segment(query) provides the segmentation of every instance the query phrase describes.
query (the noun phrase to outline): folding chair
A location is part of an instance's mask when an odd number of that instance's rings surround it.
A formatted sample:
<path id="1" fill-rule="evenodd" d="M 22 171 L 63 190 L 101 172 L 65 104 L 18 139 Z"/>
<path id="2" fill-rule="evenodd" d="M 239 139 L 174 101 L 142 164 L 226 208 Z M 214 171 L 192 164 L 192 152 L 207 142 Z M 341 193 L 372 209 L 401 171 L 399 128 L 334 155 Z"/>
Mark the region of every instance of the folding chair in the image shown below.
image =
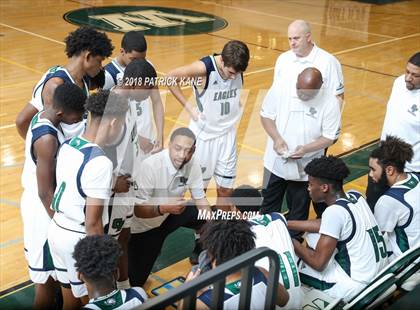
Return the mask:
<path id="1" fill-rule="evenodd" d="M 392 262 L 387 265 L 372 281 L 373 282 L 374 282 L 382 277 L 387 274 L 392 273 L 397 277 L 402 272 L 408 267 L 412 264 L 414 263 L 414 261 L 420 257 L 420 245 L 417 246 L 405 252 L 400 256 Z"/>
<path id="2" fill-rule="evenodd" d="M 377 280 L 351 300 L 348 304 L 344 306 L 343 310 L 350 310 L 369 309 L 381 304 L 390 297 L 397 288 L 396 283 L 395 285 L 396 280 L 394 274 L 388 273 Z"/>

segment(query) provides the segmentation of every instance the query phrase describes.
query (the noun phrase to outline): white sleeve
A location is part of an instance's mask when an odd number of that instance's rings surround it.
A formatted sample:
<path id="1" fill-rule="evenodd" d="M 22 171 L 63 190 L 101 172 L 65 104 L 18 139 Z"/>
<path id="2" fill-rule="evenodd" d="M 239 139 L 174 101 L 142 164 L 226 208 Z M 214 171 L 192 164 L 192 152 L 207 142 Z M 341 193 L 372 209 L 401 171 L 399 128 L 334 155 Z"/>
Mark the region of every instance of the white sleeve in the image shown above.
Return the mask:
<path id="1" fill-rule="evenodd" d="M 112 88 L 112 87 L 116 85 L 115 84 L 114 80 L 109 72 L 105 70 L 105 82 L 103 88 L 104 90 L 108 90 Z"/>
<path id="2" fill-rule="evenodd" d="M 133 216 L 133 210 L 131 210 L 129 214 L 127 214 L 124 224 L 122 228 L 130 228 L 131 226 L 131 224 Z"/>
<path id="3" fill-rule="evenodd" d="M 381 232 L 389 232 L 387 233 L 393 232 L 398 223 L 400 216 L 399 212 L 400 206 L 397 200 L 393 198 L 386 195 L 382 195 L 379 199 L 375 205 L 374 211 L 374 215 L 379 227 Z"/>
<path id="4" fill-rule="evenodd" d="M 331 68 L 330 76 L 331 80 L 331 87 L 333 87 L 335 96 L 336 95 L 340 95 L 344 93 L 344 79 L 341 65 L 337 59 L 333 56 L 333 60 Z"/>
<path id="5" fill-rule="evenodd" d="M 82 173 L 81 178 L 81 185 L 82 189 L 87 196 L 87 197 L 101 199 L 108 199 L 111 195 L 112 178 L 113 174 L 113 168 L 112 163 L 107 157 L 103 156 L 98 156 L 89 161 L 86 165 Z"/>
<path id="6" fill-rule="evenodd" d="M 392 108 L 392 104 L 396 99 L 398 103 L 398 99 L 397 99 L 393 97 L 397 96 L 397 90 L 396 92 L 397 86 L 397 80 L 395 80 L 393 84 L 393 85 L 390 97 L 387 104 L 385 117 L 384 120 L 381 136 L 381 140 L 385 140 L 387 134 L 391 133 L 392 120 L 391 119 L 396 116 L 391 114 L 393 114 Z"/>
<path id="7" fill-rule="evenodd" d="M 133 291 L 134 290 L 142 296 L 145 301 L 149 298 L 148 297 L 146 293 L 143 289 L 144 288 L 138 287 L 132 287 Z"/>
<path id="8" fill-rule="evenodd" d="M 31 101 L 30 99 L 30 104 L 32 105 L 39 111 L 43 110 L 42 93 L 43 86 L 39 89 L 37 88 L 38 84 L 37 84 L 32 94 Z M 36 92 L 34 91 L 37 90 Z"/>
<path id="9" fill-rule="evenodd" d="M 202 175 L 201 168 L 197 161 L 194 161 L 188 179 L 188 185 L 191 195 L 193 199 L 200 199 L 205 198 L 205 194 L 204 190 L 203 179 Z"/>
<path id="10" fill-rule="evenodd" d="M 272 120 L 275 120 L 277 116 L 277 104 L 280 96 L 279 95 L 280 88 L 279 81 L 281 73 L 282 59 L 283 54 L 278 57 L 274 70 L 273 83 L 269 90 L 264 98 L 261 108 L 260 115 L 265 118 L 268 118 Z"/>
<path id="11" fill-rule="evenodd" d="M 323 116 L 322 125 L 322 136 L 328 139 L 334 140 L 338 139 L 340 131 L 341 125 L 341 118 L 340 107 L 338 102 L 335 97 L 328 100 L 329 107 L 328 105 Z"/>
<path id="12" fill-rule="evenodd" d="M 153 171 L 153 167 L 149 166 L 144 160 L 140 165 L 138 169 L 136 169 L 137 173 L 133 177 L 135 184 L 134 188 L 135 198 L 135 203 L 139 204 L 143 204 L 151 199 L 153 195 L 155 186 Z"/>
<path id="13" fill-rule="evenodd" d="M 322 234 L 327 235 L 334 238 L 338 240 L 343 240 L 347 236 L 343 236 L 343 232 L 346 221 L 346 212 L 342 207 L 333 205 L 327 208 L 322 215 L 321 223 L 319 233 Z"/>

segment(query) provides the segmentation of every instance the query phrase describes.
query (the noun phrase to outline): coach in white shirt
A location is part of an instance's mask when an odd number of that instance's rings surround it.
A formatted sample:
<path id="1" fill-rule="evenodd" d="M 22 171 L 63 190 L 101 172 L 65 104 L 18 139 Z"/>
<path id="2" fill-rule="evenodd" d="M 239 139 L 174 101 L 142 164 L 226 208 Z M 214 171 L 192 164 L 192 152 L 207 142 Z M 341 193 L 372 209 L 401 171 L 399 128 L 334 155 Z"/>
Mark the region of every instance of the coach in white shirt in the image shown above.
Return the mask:
<path id="1" fill-rule="evenodd" d="M 282 83 L 285 78 L 281 77 L 275 81 L 264 100 L 260 114 L 263 127 L 269 135 L 264 158 L 264 176 L 262 213 L 279 212 L 281 207 L 284 195 L 287 191 L 286 197 L 289 210 L 288 219 L 306 220 L 308 216 L 310 199 L 307 189 L 308 178 L 304 170 L 305 165 L 314 158 L 319 157 L 324 154 L 324 149 L 329 146 L 338 138 L 341 118 L 336 98 L 326 89 L 322 87 L 322 74 L 317 68 L 307 68 L 298 75 L 296 86 L 293 93 L 287 88 L 281 87 L 276 83 Z"/>
<path id="2" fill-rule="evenodd" d="M 129 257 L 129 278 L 132 286 L 143 286 L 159 254 L 164 241 L 167 236 L 181 226 L 197 229 L 205 222 L 198 220 L 198 212 L 197 208 L 210 211 L 209 205 L 204 192 L 201 167 L 197 159 L 193 157 L 196 136 L 189 128 L 178 128 L 171 135 L 168 149 L 152 155 L 141 163 L 139 167 L 135 167 L 134 178 L 135 204 L 134 215 L 139 218 L 132 222 L 128 253 Z M 192 201 L 187 202 L 184 198 L 187 191 L 191 193 Z"/>
<path id="3" fill-rule="evenodd" d="M 320 48 L 312 41 L 312 37 L 310 25 L 306 22 L 302 20 L 296 20 L 289 25 L 288 30 L 288 37 L 290 50 L 281 54 L 277 60 L 275 69 L 274 80 L 287 74 L 288 80 L 292 82 L 288 84 L 294 88 L 297 75 L 307 67 L 315 67 L 321 72 L 323 79 L 323 88 L 327 89 L 341 101 L 344 99 L 344 80 L 341 65 L 335 57 L 326 51 Z"/>
<path id="4" fill-rule="evenodd" d="M 413 149 L 414 155 L 411 161 L 406 163 L 404 171 L 409 172 L 420 173 L 420 52 L 416 52 L 409 60 L 406 67 L 406 73 L 398 77 L 394 82 L 390 98 L 387 105 L 387 109 L 381 136 L 381 140 L 385 140 L 386 136 L 395 136 L 400 138 L 411 145 Z M 378 199 L 386 192 L 389 187 L 384 183 L 374 183 L 370 177 L 368 179 L 368 185 L 366 193 L 369 206 L 373 209 Z"/>
<path id="5" fill-rule="evenodd" d="M 279 56 L 276 62 L 274 76 L 273 87 L 279 79 L 282 79 L 282 83 L 276 85 L 277 89 L 289 87 L 292 94 L 295 93 L 295 86 L 298 74 L 308 67 L 315 67 L 321 72 L 323 79 L 323 88 L 336 97 L 341 110 L 344 99 L 344 80 L 341 65 L 335 56 L 320 48 L 313 42 L 312 38 L 311 27 L 305 20 L 294 20 L 288 27 L 288 37 L 290 49 Z M 313 203 L 318 217 L 320 217 L 326 207 L 326 203 Z"/>

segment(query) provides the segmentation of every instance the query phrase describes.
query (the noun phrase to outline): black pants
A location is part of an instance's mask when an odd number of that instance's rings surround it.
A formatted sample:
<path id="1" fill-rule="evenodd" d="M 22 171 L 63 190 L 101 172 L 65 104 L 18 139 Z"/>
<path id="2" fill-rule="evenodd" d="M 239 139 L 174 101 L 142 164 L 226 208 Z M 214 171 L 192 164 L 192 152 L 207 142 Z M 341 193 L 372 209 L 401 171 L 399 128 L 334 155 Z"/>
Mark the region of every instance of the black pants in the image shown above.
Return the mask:
<path id="1" fill-rule="evenodd" d="M 309 194 L 307 190 L 308 185 L 308 181 L 294 181 L 286 180 L 271 173 L 268 169 L 264 168 L 263 187 L 262 193 L 263 197 L 263 201 L 261 209 L 261 213 L 280 212 L 284 197 L 286 194 L 286 201 L 289 211 L 287 218 L 289 220 L 304 220 L 308 219 L 309 212 L 310 198 Z M 298 236 L 301 232 L 289 231 L 292 237 Z"/>
<path id="2" fill-rule="evenodd" d="M 160 226 L 142 233 L 132 234 L 131 235 L 128 246 L 128 272 L 131 286 L 143 286 L 146 281 L 161 250 L 163 244 L 167 236 L 178 228 L 181 227 L 186 227 L 194 229 L 198 229 L 206 222 L 201 220 L 197 220 L 198 212 L 197 208 L 194 206 L 187 206 L 183 213 L 178 215 L 170 214 Z"/>
<path id="3" fill-rule="evenodd" d="M 373 182 L 373 180 L 369 175 L 368 178 L 368 183 L 366 191 L 366 199 L 369 206 L 372 212 L 374 212 L 374 208 L 376 203 L 379 199 L 389 188 L 390 187 L 386 184 L 382 183 L 377 183 Z"/>
<path id="4" fill-rule="evenodd" d="M 328 206 L 325 202 L 317 202 L 319 203 L 313 202 L 313 204 L 314 210 L 316 214 L 316 218 L 319 219 L 321 218 L 323 213 Z"/>

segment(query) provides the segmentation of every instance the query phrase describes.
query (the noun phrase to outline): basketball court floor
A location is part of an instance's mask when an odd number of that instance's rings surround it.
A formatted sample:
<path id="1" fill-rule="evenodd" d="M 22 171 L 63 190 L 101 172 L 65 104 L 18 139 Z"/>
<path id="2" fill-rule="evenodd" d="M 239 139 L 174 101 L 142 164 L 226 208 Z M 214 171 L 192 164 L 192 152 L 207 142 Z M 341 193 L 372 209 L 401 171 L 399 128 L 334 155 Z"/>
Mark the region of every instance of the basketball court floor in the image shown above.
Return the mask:
<path id="1" fill-rule="evenodd" d="M 66 62 L 63 38 L 78 25 L 92 24 L 106 31 L 115 46 L 114 57 L 118 52 L 123 30 L 144 29 L 148 44 L 148 57 L 162 76 L 174 68 L 220 51 L 226 42 L 233 39 L 244 41 L 249 47 L 251 54 L 250 64 L 245 74 L 244 114 L 238 128 L 239 163 L 236 185 L 246 184 L 261 186 L 266 135 L 260 123 L 259 112 L 264 95 L 271 85 L 275 61 L 280 54 L 288 49 L 287 25 L 295 19 L 304 19 L 311 24 L 313 38 L 317 45 L 336 56 L 342 65 L 345 82 L 345 103 L 342 118 L 342 131 L 339 141 L 328 150 L 330 154 L 344 156 L 353 173 L 345 186 L 364 192 L 367 180 L 367 156 L 380 135 L 387 101 L 394 79 L 404 73 L 407 59 L 420 49 L 420 1 L 387 1 L 386 5 L 357 1 L 313 0 L 267 1 L 236 0 L 216 1 L 176 0 L 142 1 L 89 0 L 31 1 L 27 0 L 13 1 L 0 1 L 0 197 L 0 306 L 30 304 L 32 293 L 23 252 L 22 224 L 19 207 L 22 190 L 20 180 L 24 159 L 24 142 L 18 135 L 14 124 L 16 115 L 31 97 L 32 88 L 49 67 Z M 147 284 L 147 290 L 152 289 L 178 276 L 185 275 L 190 266 L 185 258 L 192 249 L 193 238 L 190 231 L 182 230 L 176 233 L 190 240 L 188 246 L 178 246 L 176 234 L 166 243 L 164 252 Z M 188 117 L 176 100 L 162 87 L 161 94 L 165 104 L 165 139 L 174 128 L 188 124 Z M 214 190 L 209 190 L 210 201 L 214 201 Z"/>

